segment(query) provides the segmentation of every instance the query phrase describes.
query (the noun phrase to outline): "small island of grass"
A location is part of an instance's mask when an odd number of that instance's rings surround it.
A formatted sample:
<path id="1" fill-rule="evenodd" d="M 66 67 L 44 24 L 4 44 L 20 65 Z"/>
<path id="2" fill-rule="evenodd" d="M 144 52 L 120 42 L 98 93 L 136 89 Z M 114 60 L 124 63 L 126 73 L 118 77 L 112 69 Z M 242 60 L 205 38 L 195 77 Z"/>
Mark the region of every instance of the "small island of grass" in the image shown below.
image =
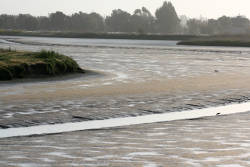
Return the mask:
<path id="1" fill-rule="evenodd" d="M 84 70 L 80 68 L 76 61 L 71 58 L 53 51 L 28 52 L 24 51 L 15 51 L 8 49 L 9 50 L 4 49 L 0 49 L 0 81 L 10 80 L 14 79 L 23 78 L 36 78 L 50 76 L 54 76 L 72 73 L 84 73 Z"/>
<path id="2" fill-rule="evenodd" d="M 185 45 L 202 46 L 217 46 L 234 47 L 250 47 L 250 44 L 249 35 L 244 35 L 246 36 L 240 35 L 222 35 L 218 36 L 212 36 L 198 37 L 191 39 L 186 40 L 178 42 L 177 44 L 180 45 Z"/>

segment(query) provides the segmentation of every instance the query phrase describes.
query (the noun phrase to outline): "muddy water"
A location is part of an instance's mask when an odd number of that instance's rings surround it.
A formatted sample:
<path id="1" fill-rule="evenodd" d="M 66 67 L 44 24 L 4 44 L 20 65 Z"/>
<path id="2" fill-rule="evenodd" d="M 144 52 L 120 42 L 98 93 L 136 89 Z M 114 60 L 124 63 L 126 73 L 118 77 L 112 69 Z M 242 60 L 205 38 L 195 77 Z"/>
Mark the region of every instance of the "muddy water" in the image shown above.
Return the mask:
<path id="1" fill-rule="evenodd" d="M 18 167 L 22 166 L 29 167 L 65 167 L 69 166 L 104 167 L 110 166 L 121 167 L 163 167 L 181 167 L 185 166 L 190 167 L 201 167 L 205 166 L 210 167 L 246 167 L 250 165 L 250 134 L 249 113 L 227 116 L 222 116 L 197 120 L 172 121 L 172 122 L 141 125 L 103 130 L 76 132 L 45 136 L 12 138 L 0 140 L 0 165 L 5 166 Z"/>
<path id="2" fill-rule="evenodd" d="M 196 119 L 200 119 L 205 117 L 209 117 L 229 115 L 238 113 L 242 113 L 249 112 L 250 108 L 250 102 L 246 103 L 238 104 L 233 104 L 225 106 L 215 107 L 211 107 L 203 109 L 199 109 L 188 111 L 174 112 L 162 114 L 155 114 L 143 116 L 130 117 L 120 118 L 114 118 L 102 120 L 94 121 L 85 121 L 77 123 L 68 123 L 52 125 L 47 125 L 35 126 L 20 128 L 9 128 L 4 130 L 0 130 L 0 139 L 4 138 L 17 137 L 29 136 L 40 135 L 45 135 L 62 133 L 89 130 L 94 130 L 99 129 L 99 130 L 107 128 L 113 128 L 129 126 L 135 125 L 148 124 L 166 122 L 179 120 Z"/>
<path id="3" fill-rule="evenodd" d="M 187 110 L 219 105 L 234 102 L 240 102 L 248 100 L 250 85 L 248 84 L 250 81 L 249 73 L 250 69 L 250 49 L 244 48 L 200 47 L 184 47 L 176 46 L 174 41 L 149 41 L 115 40 L 73 39 L 52 38 L 2 37 L 1 46 L 6 48 L 10 47 L 19 50 L 35 50 L 48 49 L 54 50 L 72 57 L 79 62 L 80 66 L 85 69 L 90 69 L 97 72 L 91 75 L 83 75 L 40 80 L 18 81 L 11 83 L 5 82 L 1 83 L 0 92 L 0 128 L 24 127 L 29 126 L 70 122 L 77 122 L 87 120 L 100 120 L 108 118 L 142 115 Z"/>
<path id="4" fill-rule="evenodd" d="M 44 38 L 14 38 L 4 37 L 0 42 L 0 47 L 22 50 L 32 50 L 51 49 L 72 57 L 77 60 L 82 68 L 90 69 L 96 72 L 92 75 L 72 76 L 41 80 L 18 81 L 10 83 L 4 82 L 0 84 L 0 128 L 5 129 L 19 127 L 25 127 L 72 122 L 90 121 L 139 116 L 197 109 L 233 103 L 244 102 L 250 100 L 250 48 L 197 47 L 189 47 L 175 46 L 175 42 L 163 41 L 100 40 Z M 59 135 L 60 140 L 55 136 L 45 136 L 41 138 L 26 138 L 6 140 L 0 140 L 0 164 L 16 166 L 35 166 L 35 164 L 52 164 L 60 166 L 74 165 L 97 166 L 110 166 L 109 164 L 119 166 L 127 166 L 130 162 L 138 166 L 155 166 L 167 164 L 179 161 L 181 165 L 186 164 L 197 167 L 197 161 L 204 159 L 204 164 L 216 160 L 221 161 L 220 155 L 241 156 L 239 152 L 230 149 L 228 145 L 222 147 L 231 151 L 215 154 L 207 154 L 202 157 L 196 157 L 183 148 L 189 147 L 197 151 L 196 147 L 203 148 L 199 151 L 211 151 L 215 146 L 208 141 L 214 138 L 208 132 L 207 140 L 201 143 L 189 143 L 205 130 L 205 125 L 216 122 L 212 119 L 204 122 L 199 122 L 197 126 L 191 121 L 181 122 L 183 126 L 190 123 L 190 128 L 177 128 L 176 133 L 172 130 L 168 133 L 162 132 L 159 128 L 168 126 L 168 124 L 155 124 L 143 127 L 139 132 L 143 134 L 137 138 L 131 139 L 131 143 L 137 143 L 135 147 L 130 148 L 130 142 L 124 142 L 128 138 L 132 138 L 136 132 L 132 130 L 138 126 L 119 131 L 111 131 L 111 135 L 104 131 L 99 132 L 107 137 L 101 136 L 95 141 L 95 136 L 100 134 L 93 132 L 78 132 Z M 108 136 L 114 137 L 120 133 L 125 137 L 113 144 L 118 145 L 122 142 L 127 149 L 123 148 L 124 154 L 119 154 L 109 149 L 107 144 L 101 143 L 102 147 L 97 143 L 101 141 L 110 140 Z M 169 143 L 156 142 L 142 133 L 144 128 L 154 132 L 152 137 L 160 139 L 157 134 L 164 134 L 162 139 L 170 136 L 169 142 L 177 143 L 167 146 Z M 223 130 L 216 126 L 215 129 L 225 141 L 227 136 L 233 136 L 228 129 L 227 134 L 222 134 Z M 182 133 L 186 134 L 192 131 L 192 127 L 197 128 L 197 133 L 188 135 L 187 140 L 182 139 Z M 231 123 L 228 117 L 224 117 L 226 124 L 219 122 L 218 126 L 226 126 Z M 36 142 L 46 150 L 39 147 L 40 151 L 36 153 Z M 27 142 L 31 140 L 35 143 L 28 149 Z M 235 148 L 247 152 L 248 149 L 240 146 Z M 175 157 L 169 156 L 169 162 L 163 159 L 171 153 Z M 241 138 L 236 137 L 231 140 L 237 140 L 236 145 L 240 142 Z M 48 147 L 53 147 L 51 152 L 46 151 Z M 103 152 L 97 152 L 99 147 L 103 148 Z M 178 122 L 173 124 L 174 128 L 179 126 Z M 84 155 L 79 149 L 87 150 Z M 180 150 L 184 150 L 184 154 L 178 154 Z M 235 119 L 234 122 L 241 122 L 241 119 Z M 93 145 L 87 143 L 93 139 Z M 152 148 L 156 148 L 159 143 L 159 151 Z M 230 165 L 232 161 L 224 159 Z M 245 160 L 241 160 L 241 164 L 246 164 Z M 213 156 L 216 159 L 205 159 Z M 243 159 L 249 157 L 245 153 Z M 57 143 L 50 142 L 55 139 Z M 66 147 L 60 147 L 66 143 Z M 244 123 L 235 129 L 240 128 Z M 218 140 L 218 144 L 223 141 Z M 34 155 L 38 159 L 33 159 Z M 63 164 L 58 164 L 59 160 Z M 78 139 L 83 141 L 79 143 Z M 132 151 L 137 148 L 136 152 Z"/>

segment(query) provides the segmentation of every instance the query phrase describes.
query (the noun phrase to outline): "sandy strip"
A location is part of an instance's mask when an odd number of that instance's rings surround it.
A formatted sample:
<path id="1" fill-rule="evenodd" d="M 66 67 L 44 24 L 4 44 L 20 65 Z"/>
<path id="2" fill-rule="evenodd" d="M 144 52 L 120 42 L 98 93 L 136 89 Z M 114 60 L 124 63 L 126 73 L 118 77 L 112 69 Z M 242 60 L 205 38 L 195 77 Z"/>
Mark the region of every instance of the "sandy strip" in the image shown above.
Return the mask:
<path id="1" fill-rule="evenodd" d="M 106 85 L 98 84 L 98 82 L 104 82 L 102 81 L 96 80 L 96 84 L 102 86 L 98 86 L 87 88 L 83 88 L 79 87 L 82 83 L 73 84 L 69 83 L 54 84 L 52 83 L 45 86 L 47 87 L 36 85 L 30 86 L 21 93 L 7 95 L 0 98 L 1 101 L 26 100 L 38 100 L 61 99 L 68 98 L 66 99 L 89 97 L 113 96 L 128 95 L 140 94 L 151 93 L 172 93 L 181 92 L 185 93 L 191 92 L 212 91 L 216 91 L 234 89 L 239 89 L 250 90 L 250 75 L 238 73 L 232 74 L 219 73 L 212 75 L 203 75 L 199 76 L 168 79 L 161 78 L 161 80 L 154 80 L 142 82 L 137 82 L 131 81 L 127 83 L 115 83 L 111 85 Z"/>

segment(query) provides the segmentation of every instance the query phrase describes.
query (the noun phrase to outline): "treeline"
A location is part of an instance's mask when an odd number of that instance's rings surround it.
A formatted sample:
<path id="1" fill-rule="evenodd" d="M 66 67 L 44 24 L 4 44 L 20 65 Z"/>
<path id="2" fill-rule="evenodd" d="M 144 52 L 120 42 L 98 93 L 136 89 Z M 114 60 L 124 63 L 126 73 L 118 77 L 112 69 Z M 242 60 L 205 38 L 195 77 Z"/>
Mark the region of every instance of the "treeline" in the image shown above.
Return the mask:
<path id="1" fill-rule="evenodd" d="M 240 16 L 232 17 L 223 16 L 217 19 L 191 19 L 187 20 L 185 25 L 184 26 L 184 33 L 191 34 L 207 34 L 211 35 L 224 34 L 249 34 L 250 32 L 250 23 L 249 19 L 243 16 Z"/>
<path id="2" fill-rule="evenodd" d="M 66 15 L 62 12 L 58 12 L 52 13 L 47 17 L 35 17 L 29 14 L 9 15 L 4 14 L 0 16 L 0 29 L 16 30 L 37 31 L 60 31 L 83 32 L 128 32 L 151 33 L 176 33 L 179 26 L 180 21 L 178 17 L 174 7 L 170 2 L 164 2 L 162 6 L 155 12 L 155 17 L 151 14 L 149 10 L 144 7 L 141 9 L 136 9 L 133 14 L 127 12 L 120 9 L 113 10 L 111 15 L 104 18 L 100 14 L 96 13 L 91 13 L 89 14 L 81 12 L 75 13 L 71 15 Z"/>
<path id="3" fill-rule="evenodd" d="M 143 34 L 150 33 L 173 34 L 227 34 L 225 33 L 234 34 L 249 32 L 250 23 L 248 19 L 242 16 L 232 17 L 228 17 L 224 16 L 218 19 L 189 19 L 184 16 L 179 17 L 173 5 L 169 2 L 164 2 L 162 6 L 155 11 L 154 15 L 146 8 L 136 9 L 133 14 L 127 12 L 120 9 L 113 10 L 111 16 L 104 17 L 97 13 L 90 13 L 90 14 L 81 12 L 75 13 L 71 15 L 67 15 L 62 12 L 51 13 L 47 18 L 46 16 L 36 17 L 29 14 L 9 15 L 4 14 L 0 15 L 0 29 L 9 30 L 41 31 L 60 31 L 81 32 L 79 33 L 89 32 L 93 33 L 114 32 L 138 33 Z"/>

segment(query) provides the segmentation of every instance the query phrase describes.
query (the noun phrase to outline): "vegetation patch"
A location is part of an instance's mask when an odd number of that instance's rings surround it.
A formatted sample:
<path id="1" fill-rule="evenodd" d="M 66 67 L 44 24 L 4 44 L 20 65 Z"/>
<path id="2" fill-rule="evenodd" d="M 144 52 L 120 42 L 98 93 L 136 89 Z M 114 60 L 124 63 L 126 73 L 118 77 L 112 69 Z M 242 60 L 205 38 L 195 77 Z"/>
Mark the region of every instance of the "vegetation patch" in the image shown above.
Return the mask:
<path id="1" fill-rule="evenodd" d="M 6 80 L 10 80 L 20 78 L 34 78 L 46 76 L 54 76 L 61 75 L 69 73 L 84 73 L 84 72 L 75 61 L 71 58 L 52 51 L 29 52 L 15 51 L 10 50 L 0 49 L 0 81 Z"/>
<path id="2" fill-rule="evenodd" d="M 25 31 L 5 30 L 1 30 L 0 28 L 0 35 L 15 36 L 22 36 L 41 37 L 49 37 L 68 38 L 81 38 L 100 39 L 122 39 L 141 40 L 172 40 L 176 41 L 181 40 L 186 40 L 197 37 L 198 36 L 192 35 L 177 35 L 171 34 L 173 35 L 163 34 L 154 34 L 126 33 L 86 33 L 76 32 L 66 31 L 62 32 L 50 31 Z"/>
<path id="3" fill-rule="evenodd" d="M 190 40 L 186 40 L 176 43 L 179 45 L 186 45 L 203 46 L 222 46 L 239 47 L 250 47 L 250 42 L 249 37 L 248 35 L 244 36 L 238 35 L 239 36 L 235 36 L 231 35 L 232 36 L 212 36 L 196 38 Z"/>

